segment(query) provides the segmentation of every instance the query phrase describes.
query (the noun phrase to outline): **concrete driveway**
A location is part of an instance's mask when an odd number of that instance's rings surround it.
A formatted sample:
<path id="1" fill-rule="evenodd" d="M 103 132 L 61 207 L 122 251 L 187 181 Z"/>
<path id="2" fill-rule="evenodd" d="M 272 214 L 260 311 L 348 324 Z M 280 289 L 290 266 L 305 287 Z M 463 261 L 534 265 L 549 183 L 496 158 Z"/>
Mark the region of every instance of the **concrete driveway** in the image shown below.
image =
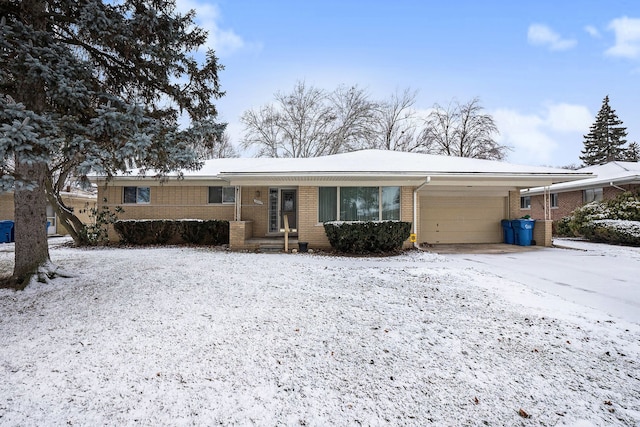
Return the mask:
<path id="1" fill-rule="evenodd" d="M 515 247 L 510 250 L 503 248 L 510 245 L 496 245 L 491 251 L 468 247 L 460 249 L 456 252 L 451 249 L 440 251 L 436 247 L 430 250 L 440 253 L 448 253 L 447 257 L 457 265 L 484 271 L 560 297 L 571 302 L 602 311 L 612 316 L 640 324 L 640 248 L 626 247 L 598 244 L 574 240 L 561 239 L 554 241 L 555 248 L 531 247 L 525 248 Z"/>

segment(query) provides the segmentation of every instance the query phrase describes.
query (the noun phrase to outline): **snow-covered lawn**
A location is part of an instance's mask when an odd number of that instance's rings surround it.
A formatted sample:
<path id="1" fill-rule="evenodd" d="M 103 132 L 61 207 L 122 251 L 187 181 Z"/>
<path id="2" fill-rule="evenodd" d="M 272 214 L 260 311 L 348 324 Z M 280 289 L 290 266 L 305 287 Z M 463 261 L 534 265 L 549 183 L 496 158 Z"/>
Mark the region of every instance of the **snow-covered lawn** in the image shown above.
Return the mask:
<path id="1" fill-rule="evenodd" d="M 40 425 L 411 425 L 640 425 L 640 325 L 590 311 L 584 315 L 558 310 L 563 301 L 492 274 L 449 264 L 445 257 L 418 251 L 390 258 L 336 257 L 316 254 L 278 255 L 233 253 L 206 248 L 78 249 L 52 244 L 51 259 L 79 276 L 17 292 L 0 289 L 0 424 L 11 426 Z M 0 270 L 8 274 L 13 256 L 9 245 L 0 245 Z M 548 299 L 550 308 L 526 302 L 531 297 Z"/>

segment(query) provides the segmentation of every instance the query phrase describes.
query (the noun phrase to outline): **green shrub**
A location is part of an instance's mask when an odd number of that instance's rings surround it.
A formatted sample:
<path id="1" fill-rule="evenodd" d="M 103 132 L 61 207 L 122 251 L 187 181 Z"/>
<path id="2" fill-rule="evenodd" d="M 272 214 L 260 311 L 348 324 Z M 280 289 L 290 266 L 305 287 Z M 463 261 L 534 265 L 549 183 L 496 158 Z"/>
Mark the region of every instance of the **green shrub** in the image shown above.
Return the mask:
<path id="1" fill-rule="evenodd" d="M 229 240 L 229 222 L 218 220 L 123 220 L 114 222 L 114 228 L 120 237 L 122 243 L 139 245 L 152 244 L 178 244 L 185 243 L 201 245 L 212 245 L 227 244 Z"/>
<path id="2" fill-rule="evenodd" d="M 401 249 L 404 241 L 408 239 L 411 229 L 411 223 L 395 221 L 371 221 L 369 222 L 328 222 L 324 224 L 325 232 L 332 247 L 336 250 L 341 252 L 358 254 L 375 253 L 383 253 L 395 251 Z"/>
<path id="3" fill-rule="evenodd" d="M 108 243 L 108 225 L 113 224 L 117 221 L 117 214 L 125 212 L 121 206 L 116 206 L 113 213 L 108 207 L 102 207 L 102 209 L 92 208 L 89 211 L 89 217 L 93 218 L 94 222 L 87 224 L 80 230 L 78 238 L 80 245 L 90 245 L 94 246 Z"/>
<path id="4" fill-rule="evenodd" d="M 552 228 L 553 226 L 553 234 L 557 236 L 564 237 L 574 237 L 574 233 L 571 230 L 570 225 L 571 217 L 565 217 L 561 219 L 553 221 Z"/>

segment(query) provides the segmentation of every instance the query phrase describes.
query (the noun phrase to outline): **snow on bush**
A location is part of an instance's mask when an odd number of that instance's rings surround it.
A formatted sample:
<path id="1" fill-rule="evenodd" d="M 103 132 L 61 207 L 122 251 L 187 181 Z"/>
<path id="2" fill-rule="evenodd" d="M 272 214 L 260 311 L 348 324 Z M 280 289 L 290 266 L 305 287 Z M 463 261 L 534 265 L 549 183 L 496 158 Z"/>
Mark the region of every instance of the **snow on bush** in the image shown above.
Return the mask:
<path id="1" fill-rule="evenodd" d="M 569 235 L 582 236 L 592 241 L 636 245 L 640 245 L 640 239 L 635 231 L 640 223 L 640 201 L 637 193 L 631 192 L 624 192 L 614 199 L 589 203 L 575 210 L 570 217 L 564 218 L 556 223 L 556 229 L 559 235 Z"/>
<path id="2" fill-rule="evenodd" d="M 604 219 L 606 220 L 595 220 L 583 228 L 583 232 L 585 237 L 592 241 L 631 245 L 634 246 L 640 246 L 640 221 L 616 220 Z"/>

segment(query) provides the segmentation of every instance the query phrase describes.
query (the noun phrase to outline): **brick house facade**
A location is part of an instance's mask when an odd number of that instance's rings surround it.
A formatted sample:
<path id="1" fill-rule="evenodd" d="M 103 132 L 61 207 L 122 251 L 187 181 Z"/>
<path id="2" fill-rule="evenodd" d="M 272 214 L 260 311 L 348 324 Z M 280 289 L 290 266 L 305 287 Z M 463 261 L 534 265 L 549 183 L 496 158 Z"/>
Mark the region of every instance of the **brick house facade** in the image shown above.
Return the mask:
<path id="1" fill-rule="evenodd" d="M 409 222 L 418 242 L 453 243 L 500 243 L 502 239 L 500 220 L 517 214 L 519 190 L 534 183 L 543 184 L 583 178 L 585 174 L 555 169 L 531 167 L 481 160 L 377 150 L 355 152 L 310 159 L 216 159 L 207 161 L 203 170 L 185 173 L 183 178 L 169 177 L 161 181 L 132 175 L 116 177 L 108 181 L 97 176 L 99 207 L 115 208 L 120 205 L 124 210 L 120 219 L 220 219 L 230 221 L 230 248 L 236 250 L 251 250 L 259 248 L 262 240 L 283 237 L 283 212 L 290 208 L 287 214 L 295 239 L 292 248 L 299 242 L 307 242 L 311 248 L 330 249 L 322 221 L 358 220 L 352 217 L 344 219 L 357 204 L 358 216 L 363 212 L 368 220 L 397 220 Z M 547 243 L 551 239 L 541 235 L 536 241 Z M 414 243 L 408 238 L 403 246 L 410 247 Z M 115 240 L 117 236 L 111 231 L 110 238 Z M 543 235 L 547 227 L 540 224 Z"/>
<path id="2" fill-rule="evenodd" d="M 548 211 L 551 220 L 556 221 L 568 216 L 577 208 L 593 200 L 610 200 L 625 191 L 640 191 L 640 162 L 611 162 L 604 165 L 587 167 L 579 170 L 594 173 L 595 177 L 567 183 L 555 184 L 548 187 L 547 198 L 549 206 Z M 544 189 L 540 188 L 521 190 L 518 216 L 530 215 L 534 219 L 545 219 L 545 200 Z"/>

